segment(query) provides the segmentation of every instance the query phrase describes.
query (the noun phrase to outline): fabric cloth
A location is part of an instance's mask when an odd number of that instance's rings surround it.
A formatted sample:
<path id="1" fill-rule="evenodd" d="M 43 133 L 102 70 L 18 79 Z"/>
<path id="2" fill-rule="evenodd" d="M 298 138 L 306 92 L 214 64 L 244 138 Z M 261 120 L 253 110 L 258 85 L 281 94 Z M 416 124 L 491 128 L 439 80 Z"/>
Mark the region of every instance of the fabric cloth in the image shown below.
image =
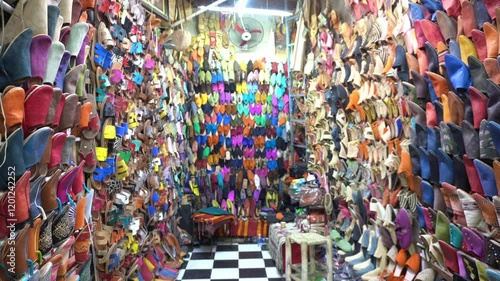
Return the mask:
<path id="1" fill-rule="evenodd" d="M 216 207 L 207 207 L 209 208 L 204 208 L 197 211 L 197 213 L 201 213 L 218 216 L 223 215 L 232 215 L 231 213 L 220 208 Z"/>
<path id="2" fill-rule="evenodd" d="M 286 236 L 290 233 L 295 233 L 300 231 L 296 228 L 294 224 L 287 224 L 287 228 L 283 230 L 281 228 L 281 223 L 277 223 L 270 225 L 269 230 L 269 243 L 268 241 L 269 252 L 277 267 L 281 272 L 285 272 L 286 267 L 285 266 L 286 259 L 285 258 L 286 250 L 285 246 L 286 240 Z M 292 264 L 301 263 L 301 250 L 299 244 L 292 244 Z"/>
<path id="3" fill-rule="evenodd" d="M 218 236 L 223 236 L 244 237 L 258 237 L 260 233 L 262 238 L 268 237 L 268 231 L 269 229 L 267 220 L 249 219 L 247 220 L 238 220 L 233 222 L 230 230 L 225 231 L 224 229 L 220 228 L 217 233 Z"/>

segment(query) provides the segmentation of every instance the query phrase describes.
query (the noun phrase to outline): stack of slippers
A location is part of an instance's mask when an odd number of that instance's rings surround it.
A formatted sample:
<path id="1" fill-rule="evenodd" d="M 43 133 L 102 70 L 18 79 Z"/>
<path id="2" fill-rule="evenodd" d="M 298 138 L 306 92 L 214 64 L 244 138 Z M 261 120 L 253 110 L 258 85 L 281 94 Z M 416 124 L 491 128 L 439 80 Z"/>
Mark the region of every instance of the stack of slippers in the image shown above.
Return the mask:
<path id="1" fill-rule="evenodd" d="M 188 102 L 190 117 L 187 128 L 190 145 L 186 148 L 190 159 L 190 174 L 189 188 L 194 195 L 197 208 L 208 206 L 219 206 L 242 218 L 256 217 L 256 208 L 269 207 L 265 200 L 267 190 L 276 190 L 280 178 L 285 172 L 288 166 L 288 144 L 289 100 L 286 64 L 266 61 L 265 59 L 239 63 L 230 56 L 225 58 L 216 50 L 205 45 L 201 62 L 197 60 L 192 61 L 192 83 L 188 83 L 190 98 Z"/>
<path id="2" fill-rule="evenodd" d="M 175 280 L 183 259 L 182 242 L 189 242 L 189 235 L 177 227 L 175 217 L 183 192 L 189 160 L 186 156 L 187 136 L 184 129 L 185 121 L 190 119 L 186 105 L 187 88 L 174 86 L 173 81 L 186 81 L 180 63 L 171 59 L 180 46 L 189 46 L 191 38 L 183 32 L 163 33 L 157 28 L 161 21 L 143 10 L 140 1 L 121 1 L 63 0 L 57 5 L 50 1 L 19 1 L 12 16 L 3 30 L 4 48 L 2 55 L 0 133 L 3 142 L 0 148 L 0 169 L 3 175 L 0 180 L 1 200 L 0 236 L 15 241 L 13 250 L 8 243 L 3 243 L 0 259 L 0 280 L 91 280 L 95 276 L 100 280 Z M 17 257 L 15 267 L 7 261 L 12 250 Z"/>
<path id="3" fill-rule="evenodd" d="M 315 1 L 304 1 L 310 12 L 304 14 L 309 25 L 311 50 L 304 71 L 312 81 L 306 99 L 308 132 L 316 132 L 307 136 L 310 154 L 309 169 L 340 204 L 342 210 L 337 221 L 344 221 L 334 227 L 348 242 L 352 258 L 345 258 L 364 281 L 383 277 L 389 280 L 434 280 L 435 274 L 457 280 L 499 280 L 498 263 L 492 258 L 498 246 L 500 228 L 498 162 L 500 135 L 497 107 L 500 94 L 499 4 L 495 1 L 443 1 L 398 2 L 370 1 L 348 3 L 348 15 L 327 5 L 322 7 Z M 414 251 L 416 247 L 432 269 L 422 271 L 424 263 Z M 372 233 L 375 228 L 383 234 L 379 241 Z M 476 247 L 489 250 L 485 252 L 475 251 Z M 388 252 L 389 261 L 384 258 Z"/>

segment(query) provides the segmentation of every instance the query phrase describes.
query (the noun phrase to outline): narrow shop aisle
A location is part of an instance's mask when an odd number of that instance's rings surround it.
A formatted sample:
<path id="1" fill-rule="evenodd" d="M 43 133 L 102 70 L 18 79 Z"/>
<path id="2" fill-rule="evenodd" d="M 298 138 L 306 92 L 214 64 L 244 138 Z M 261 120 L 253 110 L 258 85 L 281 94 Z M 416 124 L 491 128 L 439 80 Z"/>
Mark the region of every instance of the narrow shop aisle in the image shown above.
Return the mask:
<path id="1" fill-rule="evenodd" d="M 194 247 L 190 253 L 190 257 L 181 268 L 177 280 L 204 281 L 208 280 L 213 281 L 221 280 L 228 281 L 238 280 L 259 281 L 285 281 L 284 276 L 279 273 L 268 251 L 266 250 L 261 250 L 257 244 L 243 244 L 224 242 L 218 242 L 217 245 L 212 245 L 213 249 L 208 245 L 203 245 L 199 247 Z"/>

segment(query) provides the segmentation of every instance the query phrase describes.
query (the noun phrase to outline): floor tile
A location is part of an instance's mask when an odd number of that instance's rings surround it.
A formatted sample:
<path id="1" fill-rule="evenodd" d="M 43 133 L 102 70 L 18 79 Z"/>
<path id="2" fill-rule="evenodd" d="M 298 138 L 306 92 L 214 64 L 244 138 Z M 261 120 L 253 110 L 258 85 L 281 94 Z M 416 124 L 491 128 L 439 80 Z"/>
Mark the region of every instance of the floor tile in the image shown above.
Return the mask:
<path id="1" fill-rule="evenodd" d="M 260 247 L 256 244 L 240 244 L 238 247 L 240 252 L 248 252 L 261 251 Z"/>
<path id="2" fill-rule="evenodd" d="M 238 260 L 239 258 L 238 252 L 217 252 L 216 251 L 214 260 Z"/>
<path id="3" fill-rule="evenodd" d="M 238 260 L 215 260 L 213 266 L 213 268 L 238 268 L 239 262 Z"/>
<path id="4" fill-rule="evenodd" d="M 190 260 L 190 261 L 193 260 L 208 259 L 212 259 L 214 255 L 211 253 L 192 253 Z"/>
<path id="5" fill-rule="evenodd" d="M 181 280 L 196 279 L 210 279 L 212 270 L 206 269 L 200 269 L 198 270 L 186 270 L 184 273 L 183 279 Z"/>
<path id="6" fill-rule="evenodd" d="M 240 259 L 239 262 L 239 268 L 265 268 L 265 264 L 263 259 Z"/>
<path id="7" fill-rule="evenodd" d="M 240 275 L 239 270 L 238 268 L 226 268 L 222 269 L 213 269 L 211 275 L 210 279 L 238 279 Z"/>
<path id="8" fill-rule="evenodd" d="M 243 269 L 239 269 L 239 276 L 242 278 L 262 278 L 267 277 L 265 268 L 245 268 Z"/>
<path id="9" fill-rule="evenodd" d="M 274 260 L 270 259 L 264 259 L 265 266 L 266 268 L 269 267 L 274 267 L 276 266 Z"/>
<path id="10" fill-rule="evenodd" d="M 190 253 L 190 259 L 185 261 L 180 270 L 177 280 L 200 281 L 237 281 L 285 281 L 285 279 L 276 268 L 275 264 L 267 250 L 263 249 L 261 250 L 256 243 L 232 243 L 226 241 L 214 243 L 213 248 L 208 245 L 203 245 L 198 247 L 194 247 Z"/>
<path id="11" fill-rule="evenodd" d="M 180 269 L 178 275 L 176 279 L 178 280 L 182 280 L 183 278 L 184 272 L 185 274 L 185 269 Z"/>
<path id="12" fill-rule="evenodd" d="M 271 255 L 270 255 L 269 251 L 262 251 L 262 257 L 265 259 L 272 259 Z"/>
<path id="13" fill-rule="evenodd" d="M 213 268 L 214 260 L 212 259 L 203 259 L 201 260 L 193 260 L 189 262 L 186 268 L 187 269 L 211 269 Z"/>
<path id="14" fill-rule="evenodd" d="M 214 252 L 217 246 L 215 245 L 212 246 L 212 249 L 210 245 L 201 245 L 201 246 L 193 248 L 193 253 L 208 252 Z"/>
<path id="15" fill-rule="evenodd" d="M 218 245 L 216 249 L 217 252 L 226 251 L 238 251 L 238 245 Z"/>
<path id="16" fill-rule="evenodd" d="M 239 252 L 239 259 L 247 259 L 262 258 L 262 252 L 258 251 L 259 252 Z"/>
<path id="17" fill-rule="evenodd" d="M 230 240 L 228 241 L 221 241 L 217 242 L 217 245 L 236 245 L 237 247 L 238 243 L 236 242 L 231 242 Z"/>
<path id="18" fill-rule="evenodd" d="M 280 278 L 284 276 L 278 271 L 279 270 L 275 267 L 271 267 L 269 268 L 265 268 L 267 275 L 265 275 L 269 278 Z"/>

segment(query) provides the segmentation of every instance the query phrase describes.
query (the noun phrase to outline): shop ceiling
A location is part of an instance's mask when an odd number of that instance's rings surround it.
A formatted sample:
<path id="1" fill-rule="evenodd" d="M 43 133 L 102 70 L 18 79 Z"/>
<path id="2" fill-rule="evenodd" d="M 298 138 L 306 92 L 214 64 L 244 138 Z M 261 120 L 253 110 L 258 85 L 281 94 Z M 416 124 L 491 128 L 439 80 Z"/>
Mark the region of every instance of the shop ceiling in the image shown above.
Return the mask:
<path id="1" fill-rule="evenodd" d="M 265 9 L 280 10 L 295 10 L 298 0 L 247 0 L 247 8 Z M 207 6 L 216 1 L 209 0 L 194 0 L 195 6 Z M 231 7 L 235 5 L 236 0 L 228 0 L 224 3 L 220 4 L 221 7 Z"/>
<path id="2" fill-rule="evenodd" d="M 278 10 L 286 11 L 295 10 L 298 0 L 246 0 L 246 8 Z M 194 7 L 206 7 L 210 6 L 221 7 L 234 7 L 238 0 L 183 0 L 186 1 L 191 1 Z M 19 0 L 0 0 L 0 5 L 4 12 L 4 21 L 7 22 L 13 10 L 13 8 L 18 1 Z M 187 18 L 187 20 L 194 18 L 198 15 L 204 12 L 207 9 L 199 9 Z M 169 25 L 173 27 L 177 26 L 183 23 L 186 19 L 182 19 L 173 23 L 169 21 Z M 160 12 L 158 15 L 163 20 L 168 21 L 168 17 Z M 168 2 L 168 0 L 164 0 L 162 1 Z M 144 1 L 143 4 L 146 2 L 148 1 Z"/>

